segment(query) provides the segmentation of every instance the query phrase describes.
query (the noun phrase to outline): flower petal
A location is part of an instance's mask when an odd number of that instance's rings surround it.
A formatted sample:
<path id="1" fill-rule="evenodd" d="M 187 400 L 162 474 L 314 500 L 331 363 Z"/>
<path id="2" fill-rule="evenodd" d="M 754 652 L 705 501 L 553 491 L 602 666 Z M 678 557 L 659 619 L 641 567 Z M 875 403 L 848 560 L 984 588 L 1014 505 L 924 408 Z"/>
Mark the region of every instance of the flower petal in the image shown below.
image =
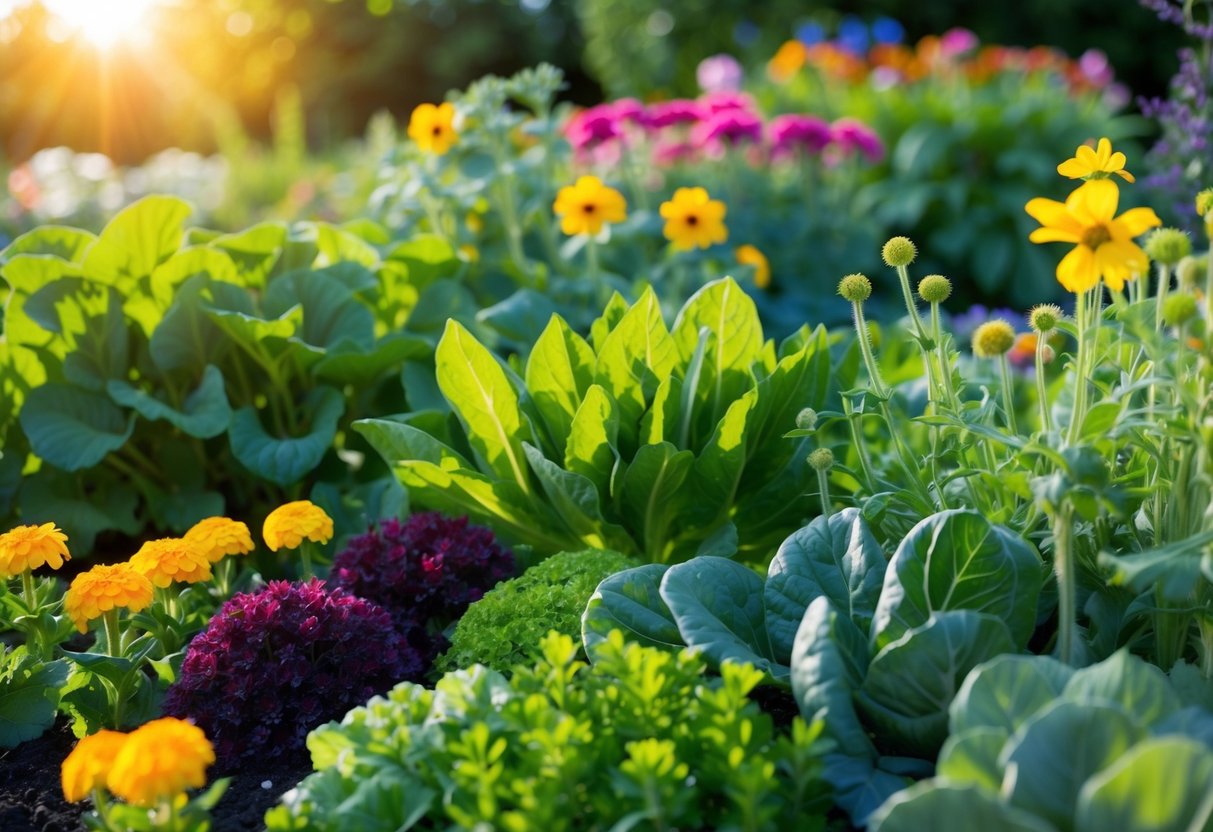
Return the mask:
<path id="1" fill-rule="evenodd" d="M 1097 145 L 1096 156 L 1100 164 L 1100 169 L 1106 170 L 1109 161 L 1112 154 L 1112 146 L 1110 140 L 1106 137 L 1101 137 Z"/>
<path id="2" fill-rule="evenodd" d="M 1083 225 L 1088 226 L 1106 223 L 1112 220 L 1118 205 L 1119 191 L 1115 183 L 1110 179 L 1094 179 L 1086 182 L 1072 193 L 1066 200 L 1066 207 Z"/>
<path id="3" fill-rule="evenodd" d="M 1122 177 L 1126 181 L 1130 183 L 1135 183 L 1135 177 L 1130 173 L 1126 170 L 1121 169 L 1113 172 L 1117 175 Z"/>
<path id="4" fill-rule="evenodd" d="M 1114 221 L 1115 230 L 1123 230 L 1129 238 L 1135 237 L 1143 233 L 1150 228 L 1162 225 L 1161 220 L 1151 208 L 1141 207 L 1128 210 Z"/>
<path id="5" fill-rule="evenodd" d="M 1029 240 L 1034 243 L 1063 242 L 1074 244 L 1080 243 L 1080 234 L 1071 230 L 1054 227 L 1043 227 L 1033 231 L 1029 236 Z"/>
<path id="6" fill-rule="evenodd" d="M 1073 179 L 1081 178 L 1090 172 L 1088 167 L 1084 165 L 1077 159 L 1071 158 L 1058 165 L 1057 172 L 1061 175 Z"/>
<path id="7" fill-rule="evenodd" d="M 1043 226 L 1058 228 L 1080 233 L 1081 226 L 1070 213 L 1065 204 L 1046 198 L 1034 198 L 1025 205 L 1025 211 Z"/>
<path id="8" fill-rule="evenodd" d="M 1066 255 L 1058 265 L 1056 275 L 1060 283 L 1069 291 L 1077 293 L 1086 291 L 1095 286 L 1098 280 L 1098 274 L 1094 252 L 1086 246 L 1078 245 Z"/>

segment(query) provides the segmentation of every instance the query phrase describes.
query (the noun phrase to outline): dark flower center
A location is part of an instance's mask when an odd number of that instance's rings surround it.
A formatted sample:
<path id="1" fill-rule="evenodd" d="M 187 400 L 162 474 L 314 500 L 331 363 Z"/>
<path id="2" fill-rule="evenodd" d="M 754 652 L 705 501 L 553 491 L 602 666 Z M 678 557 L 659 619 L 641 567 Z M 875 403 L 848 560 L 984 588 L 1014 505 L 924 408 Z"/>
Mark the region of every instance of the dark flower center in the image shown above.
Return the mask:
<path id="1" fill-rule="evenodd" d="M 1111 241 L 1112 237 L 1109 231 L 1105 225 L 1099 224 L 1084 231 L 1081 240 L 1082 244 L 1093 250 L 1097 250 L 1102 245 Z"/>
<path id="2" fill-rule="evenodd" d="M 699 219 L 697 215 L 692 214 L 687 216 L 686 221 L 687 225 L 691 226 L 695 226 L 699 224 Z"/>
<path id="3" fill-rule="evenodd" d="M 432 129 L 432 134 L 435 138 L 441 136 L 443 132 L 443 128 L 439 125 L 435 125 Z"/>
<path id="4" fill-rule="evenodd" d="M 596 205 L 591 203 L 587 203 L 582 206 L 583 213 L 587 214 L 587 215 L 595 213 L 596 209 Z"/>

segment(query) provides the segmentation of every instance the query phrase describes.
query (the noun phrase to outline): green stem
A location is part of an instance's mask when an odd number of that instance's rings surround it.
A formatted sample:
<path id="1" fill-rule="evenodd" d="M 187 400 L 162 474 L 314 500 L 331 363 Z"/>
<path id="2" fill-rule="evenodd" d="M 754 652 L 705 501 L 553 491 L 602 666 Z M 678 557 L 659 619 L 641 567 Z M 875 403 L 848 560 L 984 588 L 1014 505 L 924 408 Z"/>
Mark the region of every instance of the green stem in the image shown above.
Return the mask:
<path id="1" fill-rule="evenodd" d="M 311 551 L 312 545 L 311 541 L 304 540 L 299 548 L 301 563 L 301 574 L 304 581 L 311 580 L 314 576 L 314 571 L 312 563 L 312 555 Z"/>
<path id="2" fill-rule="evenodd" d="M 924 336 L 924 326 L 916 304 L 914 300 L 907 268 L 905 265 L 896 267 L 909 317 L 915 333 L 920 338 Z"/>
<path id="3" fill-rule="evenodd" d="M 860 424 L 861 414 L 852 411 L 849 399 L 843 397 L 843 406 L 864 478 L 868 494 L 875 494 L 874 479 L 864 437 Z"/>
<path id="4" fill-rule="evenodd" d="M 102 617 L 106 639 L 106 647 L 108 655 L 119 658 L 122 654 L 122 635 L 119 620 L 119 613 L 117 609 L 111 609 L 103 613 Z"/>
<path id="5" fill-rule="evenodd" d="M 829 491 L 828 472 L 823 468 L 818 468 L 817 473 L 822 510 L 822 516 L 828 520 L 831 515 L 831 503 Z"/>
<path id="6" fill-rule="evenodd" d="M 1044 366 L 1044 351 L 1047 346 L 1045 333 L 1038 333 L 1035 351 L 1035 380 L 1042 427 L 1045 432 L 1052 432 L 1051 414 L 1048 400 Z"/>
<path id="7" fill-rule="evenodd" d="M 21 574 L 24 599 L 27 609 L 32 616 L 36 610 L 36 599 L 35 586 L 32 572 L 28 567 Z"/>
<path id="8" fill-rule="evenodd" d="M 1073 549 L 1072 507 L 1067 499 L 1062 505 L 1054 517 L 1054 542 L 1053 555 L 1058 594 L 1059 627 L 1058 634 L 1058 657 L 1064 663 L 1073 665 L 1075 660 L 1075 632 L 1077 624 L 1076 613 L 1077 594 L 1076 590 L 1075 559 Z"/>
<path id="9" fill-rule="evenodd" d="M 1202 615 L 1198 617 L 1198 624 L 1202 646 L 1201 667 L 1205 678 L 1213 680 L 1213 613 L 1207 611 Z"/>
<path id="10" fill-rule="evenodd" d="M 944 343 L 939 304 L 931 304 L 931 318 L 932 336 L 934 340 L 943 382 L 944 393 L 948 403 L 954 411 L 959 412 L 960 407 L 958 398 L 953 385 L 951 363 Z"/>
<path id="11" fill-rule="evenodd" d="M 1008 430 L 1014 435 L 1018 435 L 1018 431 L 1014 403 L 1014 394 L 1008 360 L 1005 353 L 998 357 L 1001 380 L 1003 402 Z"/>
<path id="12" fill-rule="evenodd" d="M 587 266 L 590 280 L 595 289 L 598 296 L 598 302 L 603 305 L 609 300 L 609 294 L 601 273 L 600 260 L 597 239 L 592 235 L 588 235 L 586 244 Z"/>
<path id="13" fill-rule="evenodd" d="M 1086 384 L 1086 365 L 1087 355 L 1090 350 L 1086 331 L 1087 327 L 1087 293 L 1083 292 L 1077 295 L 1076 307 L 1077 347 L 1075 361 L 1075 390 L 1070 422 L 1067 432 L 1067 446 L 1076 444 L 1080 435 L 1081 424 L 1085 416 Z"/>
<path id="14" fill-rule="evenodd" d="M 870 384 L 874 392 L 882 399 L 886 399 L 888 394 L 883 384 L 871 347 L 869 333 L 862 307 L 862 302 L 852 302 L 854 320 L 862 356 L 870 378 Z"/>
<path id="15" fill-rule="evenodd" d="M 1156 330 L 1162 333 L 1164 322 L 1164 307 L 1167 299 L 1171 281 L 1171 273 L 1170 268 L 1167 264 L 1158 262 L 1158 277 L 1156 311 Z"/>

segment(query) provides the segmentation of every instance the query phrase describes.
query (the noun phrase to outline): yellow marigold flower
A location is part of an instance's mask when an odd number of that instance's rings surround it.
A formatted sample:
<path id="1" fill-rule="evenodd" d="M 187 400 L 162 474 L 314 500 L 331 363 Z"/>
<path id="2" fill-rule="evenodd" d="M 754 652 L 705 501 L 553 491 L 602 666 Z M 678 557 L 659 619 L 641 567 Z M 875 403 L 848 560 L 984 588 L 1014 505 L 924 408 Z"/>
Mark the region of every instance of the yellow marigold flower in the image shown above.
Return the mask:
<path id="1" fill-rule="evenodd" d="M 197 523 L 185 534 L 184 539 L 195 546 L 211 563 L 219 562 L 224 556 L 246 554 L 254 550 L 254 546 L 250 531 L 245 523 L 221 516 L 207 518 Z"/>
<path id="2" fill-rule="evenodd" d="M 458 139 L 458 133 L 454 126 L 456 113 L 453 104 L 448 102 L 437 106 L 430 103 L 424 103 L 416 107 L 412 112 L 407 130 L 408 135 L 423 151 L 432 152 L 438 155 L 444 155 Z"/>
<path id="3" fill-rule="evenodd" d="M 567 235 L 588 234 L 594 237 L 601 232 L 605 224 L 623 222 L 626 218 L 626 200 L 619 191 L 606 185 L 596 176 L 586 175 L 578 178 L 574 185 L 561 188 L 553 205 L 554 213 L 561 218 L 561 230 Z"/>
<path id="4" fill-rule="evenodd" d="M 307 500 L 285 503 L 267 516 L 263 526 L 263 536 L 266 543 L 273 552 L 283 548 L 294 549 L 300 546 L 304 539 L 319 543 L 325 543 L 331 539 L 334 532 L 332 519 L 319 507 Z"/>
<path id="5" fill-rule="evenodd" d="M 1064 204 L 1051 199 L 1035 198 L 1026 203 L 1025 210 L 1043 226 L 1031 233 L 1030 240 L 1037 243 L 1066 242 L 1075 246 L 1060 262 L 1056 271 L 1057 280 L 1069 291 L 1079 293 L 1095 287 L 1101 275 L 1111 289 L 1123 290 L 1125 280 L 1147 271 L 1149 263 L 1146 253 L 1132 240 L 1150 228 L 1162 225 L 1152 208 L 1134 208 L 1115 218 L 1119 194 L 1116 185 L 1108 179 L 1089 180 L 1071 193 Z"/>
<path id="6" fill-rule="evenodd" d="M 131 566 L 150 580 L 154 586 L 164 588 L 175 582 L 194 583 L 211 579 L 211 566 L 206 553 L 191 541 L 181 538 L 165 538 L 145 542 L 130 560 Z"/>
<path id="7" fill-rule="evenodd" d="M 125 608 L 137 613 L 152 602 L 153 588 L 151 581 L 128 563 L 110 565 L 99 565 L 77 576 L 72 582 L 65 596 L 65 611 L 81 633 L 87 632 L 89 621 L 100 617 L 111 609 Z"/>
<path id="8" fill-rule="evenodd" d="M 769 287 L 771 282 L 771 274 L 769 262 L 763 253 L 753 245 L 746 244 L 738 247 L 735 251 L 735 256 L 739 264 L 753 266 L 755 271 L 754 276 L 755 286 L 760 289 L 765 289 Z"/>
<path id="9" fill-rule="evenodd" d="M 16 527 L 0 535 L 0 580 L 46 565 L 58 570 L 70 556 L 66 543 L 67 537 L 53 522 L 40 525 L 25 525 Z"/>
<path id="10" fill-rule="evenodd" d="M 1061 163 L 1057 168 L 1058 174 L 1073 179 L 1100 179 L 1115 174 L 1131 183 L 1136 180 L 1124 167 L 1126 163 L 1126 155 L 1120 151 L 1113 152 L 1110 140 L 1105 137 L 1098 140 L 1097 150 L 1085 145 L 1076 148 L 1075 156 Z"/>
<path id="11" fill-rule="evenodd" d="M 201 729 L 189 722 L 171 717 L 165 717 L 148 722 L 128 735 L 128 739 L 118 753 L 108 774 L 107 785 L 111 792 L 131 804 L 143 807 L 154 807 L 162 801 L 175 798 L 189 790 L 203 787 L 206 783 L 206 769 L 215 762 L 214 748 Z"/>
<path id="12" fill-rule="evenodd" d="M 80 740 L 62 763 L 61 774 L 63 793 L 68 802 L 75 803 L 84 799 L 95 789 L 105 784 L 107 776 L 119 752 L 126 743 L 128 734 L 104 729 Z"/>
<path id="13" fill-rule="evenodd" d="M 728 234 L 724 221 L 727 209 L 722 201 L 710 199 L 707 190 L 701 187 L 678 188 L 671 199 L 660 206 L 660 215 L 665 219 L 664 234 L 676 250 L 687 250 L 697 247 L 705 249 L 714 244 L 726 242 Z"/>

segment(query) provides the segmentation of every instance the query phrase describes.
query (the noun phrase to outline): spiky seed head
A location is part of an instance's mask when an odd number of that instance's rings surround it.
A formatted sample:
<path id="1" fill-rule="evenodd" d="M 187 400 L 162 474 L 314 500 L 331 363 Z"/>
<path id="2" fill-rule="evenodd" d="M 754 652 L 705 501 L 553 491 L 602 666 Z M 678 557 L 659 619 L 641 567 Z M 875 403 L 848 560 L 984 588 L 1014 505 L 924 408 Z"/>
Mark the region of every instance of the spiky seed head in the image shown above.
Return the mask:
<path id="1" fill-rule="evenodd" d="M 906 266 L 913 262 L 917 254 L 916 246 L 909 238 L 902 236 L 892 238 L 885 243 L 882 249 L 882 257 L 885 263 L 891 267 Z"/>
<path id="2" fill-rule="evenodd" d="M 1167 297 L 1163 309 L 1163 317 L 1166 325 L 1178 327 L 1182 325 L 1197 314 L 1197 302 L 1194 296 L 1186 293 L 1176 293 Z"/>
<path id="3" fill-rule="evenodd" d="M 839 284 L 838 292 L 843 298 L 853 303 L 861 303 L 868 299 L 872 293 L 871 281 L 865 275 L 856 273 L 843 277 Z"/>
<path id="4" fill-rule="evenodd" d="M 822 447 L 817 449 L 810 453 L 807 459 L 810 466 L 818 471 L 827 471 L 833 466 L 835 459 L 834 455 L 830 449 Z"/>
<path id="5" fill-rule="evenodd" d="M 796 421 L 796 428 L 803 430 L 815 430 L 818 418 L 817 413 L 813 408 L 804 408 L 797 414 Z"/>
<path id="6" fill-rule="evenodd" d="M 1187 234 L 1176 228 L 1161 228 L 1153 232 L 1146 238 L 1144 246 L 1147 254 L 1153 261 L 1169 265 L 1174 265 L 1191 253 L 1191 242 Z"/>
<path id="7" fill-rule="evenodd" d="M 918 294 L 924 302 L 935 304 L 943 303 L 949 298 L 952 290 L 951 282 L 945 277 L 941 275 L 930 275 L 923 278 L 918 285 Z"/>
<path id="8" fill-rule="evenodd" d="M 1005 354 L 1011 349 L 1015 341 L 1015 333 L 1013 328 L 1007 321 L 1000 319 L 995 319 L 979 325 L 973 336 L 972 345 L 974 354 L 981 358 L 994 358 Z"/>
<path id="9" fill-rule="evenodd" d="M 1047 333 L 1053 331 L 1064 316 L 1063 312 L 1058 306 L 1051 304 L 1043 304 L 1032 309 L 1029 315 L 1029 326 L 1038 333 Z"/>

